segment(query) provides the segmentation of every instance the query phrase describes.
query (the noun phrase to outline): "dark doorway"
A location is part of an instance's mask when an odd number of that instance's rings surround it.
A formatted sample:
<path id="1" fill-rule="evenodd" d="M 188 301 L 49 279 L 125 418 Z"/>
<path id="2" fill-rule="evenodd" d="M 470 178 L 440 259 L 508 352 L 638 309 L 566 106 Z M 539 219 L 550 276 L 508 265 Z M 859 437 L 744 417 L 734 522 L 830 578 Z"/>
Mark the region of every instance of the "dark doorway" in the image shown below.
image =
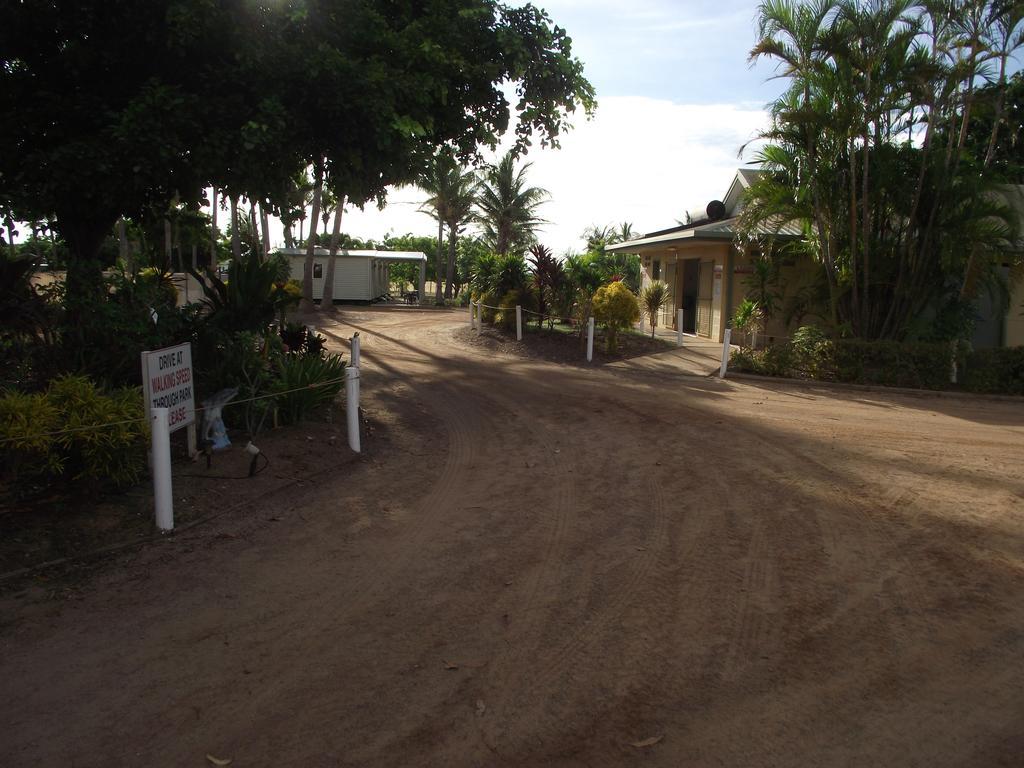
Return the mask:
<path id="1" fill-rule="evenodd" d="M 699 284 L 699 259 L 687 259 L 681 262 L 682 270 L 682 300 L 681 307 L 684 311 L 683 329 L 685 333 L 696 333 L 696 313 Z"/>

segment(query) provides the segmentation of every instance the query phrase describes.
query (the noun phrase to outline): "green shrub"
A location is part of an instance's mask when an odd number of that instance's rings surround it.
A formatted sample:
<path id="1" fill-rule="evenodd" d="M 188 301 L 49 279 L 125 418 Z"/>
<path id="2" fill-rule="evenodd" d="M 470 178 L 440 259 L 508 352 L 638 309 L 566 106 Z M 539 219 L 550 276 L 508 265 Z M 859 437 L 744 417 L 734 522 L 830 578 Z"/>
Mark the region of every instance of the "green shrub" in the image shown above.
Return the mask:
<path id="1" fill-rule="evenodd" d="M 640 317 L 639 305 L 635 295 L 623 282 L 614 282 L 598 289 L 594 295 L 592 304 L 595 320 L 604 324 L 607 330 L 606 348 L 609 353 L 615 352 L 617 347 L 617 336 L 619 331 L 630 324 L 638 321 Z"/>
<path id="2" fill-rule="evenodd" d="M 1024 347 L 1009 347 L 1005 348 L 978 350 L 968 355 L 963 368 L 962 384 L 965 389 L 973 392 L 1024 395 Z"/>
<path id="3" fill-rule="evenodd" d="M 480 294 L 477 300 L 480 305 L 480 317 L 483 323 L 494 324 L 496 320 L 498 310 L 494 309 L 497 305 L 498 297 L 490 292 L 485 292 Z"/>
<path id="4" fill-rule="evenodd" d="M 948 388 L 952 361 L 952 349 L 948 343 L 904 343 L 892 341 L 869 341 L 846 339 L 835 342 L 835 370 L 837 380 L 852 383 L 931 389 Z"/>
<path id="5" fill-rule="evenodd" d="M 48 476 L 123 488 L 138 482 L 145 469 L 145 449 L 148 426 L 145 422 L 141 391 L 136 388 L 102 391 L 85 376 L 66 376 L 53 381 L 45 393 L 33 395 L 8 392 L 0 398 L 0 444 L 5 470 L 13 479 Z"/>
<path id="6" fill-rule="evenodd" d="M 513 290 L 506 293 L 501 299 L 498 305 L 500 309 L 496 314 L 496 322 L 507 331 L 514 331 L 516 327 L 516 305 L 521 306 L 523 310 L 536 310 L 536 297 L 530 290 Z M 523 321 L 525 327 L 528 318 L 524 316 Z"/>
<path id="7" fill-rule="evenodd" d="M 308 416 L 313 410 L 332 401 L 342 388 L 346 365 L 340 356 L 331 355 L 324 357 L 309 355 L 302 356 L 286 355 L 279 358 L 276 365 L 278 377 L 269 391 L 283 393 L 273 399 L 285 423 L 298 423 Z"/>
<path id="8" fill-rule="evenodd" d="M 805 376 L 815 379 L 831 379 L 834 375 L 834 350 L 833 345 L 824 332 L 815 325 L 800 326 L 794 333 L 789 344 L 791 355 L 790 364 L 794 374 Z"/>

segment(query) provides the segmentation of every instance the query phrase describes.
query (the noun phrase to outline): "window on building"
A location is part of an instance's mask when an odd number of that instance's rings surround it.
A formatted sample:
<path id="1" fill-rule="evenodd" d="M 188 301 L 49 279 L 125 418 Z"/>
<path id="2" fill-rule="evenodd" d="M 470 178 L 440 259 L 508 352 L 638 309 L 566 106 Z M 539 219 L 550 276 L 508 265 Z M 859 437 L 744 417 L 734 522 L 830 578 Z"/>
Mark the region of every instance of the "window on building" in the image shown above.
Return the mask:
<path id="1" fill-rule="evenodd" d="M 653 260 L 653 280 L 659 280 L 661 276 L 661 264 L 660 260 Z"/>
<path id="2" fill-rule="evenodd" d="M 323 265 L 319 263 L 315 263 L 313 269 L 313 278 L 323 278 Z"/>

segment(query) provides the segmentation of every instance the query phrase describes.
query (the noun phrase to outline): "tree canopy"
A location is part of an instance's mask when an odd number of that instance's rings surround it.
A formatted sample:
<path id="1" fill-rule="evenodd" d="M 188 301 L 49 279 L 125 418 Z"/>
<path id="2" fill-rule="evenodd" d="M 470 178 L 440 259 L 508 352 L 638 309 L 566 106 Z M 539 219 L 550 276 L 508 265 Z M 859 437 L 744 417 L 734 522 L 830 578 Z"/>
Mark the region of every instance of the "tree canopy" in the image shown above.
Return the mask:
<path id="1" fill-rule="evenodd" d="M 389 3 L 378 0 L 285 0 L 273 3 L 210 3 L 206 0 L 89 0 L 71 5 L 54 1 L 4 4 L 0 13 L 0 90 L 8 105 L 17 105 L 19 119 L 0 122 L 0 205 L 28 221 L 55 216 L 55 225 L 84 273 L 92 269 L 98 246 L 120 215 L 134 216 L 147 207 L 165 209 L 174 198 L 192 202 L 210 185 L 288 209 L 287 193 L 297 172 L 323 158 L 328 187 L 357 205 L 383 196 L 388 185 L 411 180 L 439 145 L 449 144 L 461 158 L 476 158 L 481 147 L 495 147 L 501 134 L 513 126 L 516 151 L 527 151 L 534 139 L 556 146 L 573 110 L 594 108 L 594 95 L 565 32 L 533 5 L 515 9 L 489 0 L 437 0 L 428 4 Z M 513 83 L 518 101 L 510 105 L 503 86 Z"/>
<path id="2" fill-rule="evenodd" d="M 771 126 L 758 137 L 765 142 L 757 157 L 766 172 L 749 188 L 740 226 L 755 242 L 787 222 L 800 225 L 806 236 L 792 246 L 822 264 L 829 296 L 827 313 L 836 332 L 867 338 L 945 337 L 966 334 L 975 298 L 983 285 L 997 283 L 1003 263 L 1012 258 L 1018 220 L 996 185 L 1007 177 L 993 161 L 1010 153 L 995 151 L 1017 143 L 1005 124 L 1016 109 L 1012 91 L 1008 100 L 1008 64 L 1022 44 L 1021 4 L 974 0 L 919 5 L 905 0 L 766 0 L 760 6 L 760 36 L 750 59 L 772 58 L 790 87 L 770 106 Z M 974 118 L 988 110 L 988 121 Z"/>

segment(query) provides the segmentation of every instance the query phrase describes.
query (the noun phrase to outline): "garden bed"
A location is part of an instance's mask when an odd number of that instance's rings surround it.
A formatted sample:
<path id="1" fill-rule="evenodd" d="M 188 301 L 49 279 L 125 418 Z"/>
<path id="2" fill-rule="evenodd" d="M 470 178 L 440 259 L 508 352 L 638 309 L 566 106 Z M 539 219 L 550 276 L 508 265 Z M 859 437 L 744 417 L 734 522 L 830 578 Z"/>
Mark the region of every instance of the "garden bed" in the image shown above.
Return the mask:
<path id="1" fill-rule="evenodd" d="M 466 326 L 455 331 L 456 338 L 466 344 L 500 354 L 574 365 L 587 365 L 585 337 L 581 340 L 577 327 L 557 323 L 553 328 L 538 329 L 534 324 L 524 330 L 523 340 L 518 342 L 514 331 L 507 331 L 500 326 L 484 325 L 480 333 Z M 617 361 L 665 351 L 674 347 L 669 341 L 630 329 L 620 331 L 618 335 L 618 350 L 610 354 L 605 350 L 606 338 L 602 329 L 595 329 L 593 361 L 590 365 Z"/>
<path id="2" fill-rule="evenodd" d="M 84 494 L 80 486 L 48 485 L 17 499 L 8 487 L 0 489 L 0 591 L 21 580 L 3 576 L 53 562 L 72 572 L 90 567 L 79 559 L 143 543 L 157 535 L 154 523 L 152 492 L 147 480 L 121 493 Z M 247 439 L 241 432 L 230 431 L 233 446 L 214 455 L 209 470 L 202 454 L 193 462 L 186 456 L 181 431 L 174 436 L 173 486 L 175 523 L 177 530 L 267 497 L 326 470 L 334 471 L 357 458 L 346 445 L 344 403 L 337 403 L 311 421 L 261 433 L 256 442 L 270 463 L 253 477 L 247 476 L 251 457 L 243 450 Z"/>

